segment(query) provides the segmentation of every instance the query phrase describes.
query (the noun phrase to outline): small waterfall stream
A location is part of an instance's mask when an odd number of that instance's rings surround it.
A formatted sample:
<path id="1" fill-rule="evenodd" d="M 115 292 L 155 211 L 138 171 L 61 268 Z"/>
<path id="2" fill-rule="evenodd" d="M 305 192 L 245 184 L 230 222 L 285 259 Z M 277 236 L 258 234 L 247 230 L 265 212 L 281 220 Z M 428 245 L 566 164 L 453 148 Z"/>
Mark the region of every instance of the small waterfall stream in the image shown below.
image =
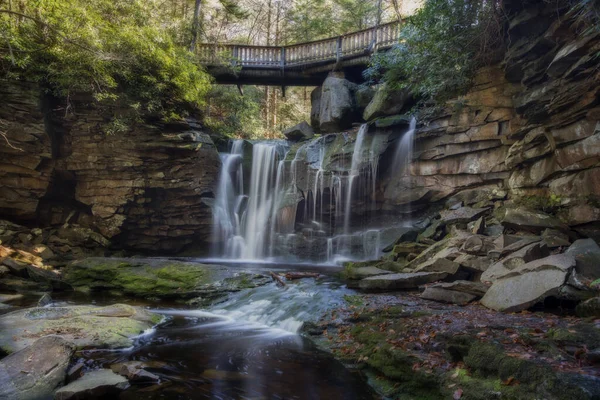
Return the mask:
<path id="1" fill-rule="evenodd" d="M 386 231 L 398 226 L 399 222 L 379 218 L 377 214 L 378 179 L 380 158 L 387 145 L 389 133 L 370 133 L 368 124 L 363 124 L 358 130 L 354 139 L 348 134 L 326 135 L 292 147 L 285 141 L 250 142 L 241 140 L 233 141 L 230 153 L 222 154 L 222 169 L 214 205 L 213 257 L 236 260 L 334 263 L 340 260 L 374 259 L 380 257 L 382 248 L 388 245 Z M 397 139 L 390 166 L 395 176 L 407 173 L 411 158 L 416 120 L 412 119 L 408 130 Z M 343 149 L 332 156 L 330 149 L 335 143 Z M 252 146 L 252 160 L 245 159 L 251 152 L 244 146 Z"/>

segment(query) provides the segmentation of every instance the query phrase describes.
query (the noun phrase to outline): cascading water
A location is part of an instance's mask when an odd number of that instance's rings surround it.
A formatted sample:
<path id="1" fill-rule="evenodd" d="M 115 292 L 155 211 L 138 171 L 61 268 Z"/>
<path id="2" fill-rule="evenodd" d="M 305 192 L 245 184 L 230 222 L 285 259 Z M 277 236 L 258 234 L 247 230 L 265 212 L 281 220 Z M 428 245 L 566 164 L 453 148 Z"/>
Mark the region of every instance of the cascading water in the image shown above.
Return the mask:
<path id="1" fill-rule="evenodd" d="M 270 223 L 278 191 L 276 187 L 278 180 L 277 173 L 279 160 L 283 155 L 283 147 L 277 143 L 257 143 L 253 145 L 252 156 L 252 167 L 250 177 L 248 194 L 244 193 L 243 151 L 244 141 L 237 140 L 233 142 L 231 153 L 222 155 L 222 170 L 213 211 L 213 256 L 223 256 L 229 259 L 261 260 L 268 254 L 267 246 L 274 226 Z"/>
<path id="2" fill-rule="evenodd" d="M 408 131 L 404 133 L 398 142 L 394 155 L 391 167 L 395 175 L 406 175 L 412 159 L 413 151 L 414 136 L 417 122 L 415 117 L 411 118 L 411 119 Z"/>
<path id="3" fill-rule="evenodd" d="M 387 148 L 390 132 L 369 132 L 369 125 L 363 124 L 353 140 L 353 134 L 326 135 L 297 145 L 286 153 L 290 146 L 281 141 L 258 142 L 234 141 L 230 154 L 222 154 L 223 166 L 214 207 L 213 256 L 227 259 L 263 261 L 268 260 L 333 262 L 346 259 L 374 259 L 380 256 L 383 247 L 387 246 L 385 231 L 398 226 L 385 219 L 376 220 L 379 161 L 383 151 Z M 413 119 L 408 130 L 397 142 L 392 162 L 387 167 L 406 174 L 412 155 L 412 145 L 416 123 Z M 244 159 L 250 152 L 243 146 L 252 146 L 252 160 Z"/>

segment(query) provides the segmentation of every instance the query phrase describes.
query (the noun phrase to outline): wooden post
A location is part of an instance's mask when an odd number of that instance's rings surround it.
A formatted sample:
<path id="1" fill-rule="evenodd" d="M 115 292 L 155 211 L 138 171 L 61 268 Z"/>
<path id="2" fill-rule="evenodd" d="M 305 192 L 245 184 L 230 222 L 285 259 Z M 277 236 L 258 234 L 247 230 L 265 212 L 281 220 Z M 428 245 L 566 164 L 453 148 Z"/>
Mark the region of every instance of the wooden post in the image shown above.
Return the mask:
<path id="1" fill-rule="evenodd" d="M 238 46 L 234 46 L 233 49 L 233 54 L 232 65 L 234 68 L 237 64 L 238 60 Z"/>

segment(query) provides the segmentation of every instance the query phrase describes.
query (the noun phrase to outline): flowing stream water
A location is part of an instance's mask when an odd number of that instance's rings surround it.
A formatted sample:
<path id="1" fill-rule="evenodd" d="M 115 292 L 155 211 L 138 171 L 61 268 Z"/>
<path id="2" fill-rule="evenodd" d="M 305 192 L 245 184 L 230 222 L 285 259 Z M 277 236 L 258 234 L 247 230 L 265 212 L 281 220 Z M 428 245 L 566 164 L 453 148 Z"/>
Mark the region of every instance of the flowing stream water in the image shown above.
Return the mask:
<path id="1" fill-rule="evenodd" d="M 348 370 L 330 355 L 320 350 L 309 340 L 298 334 L 304 321 L 313 321 L 326 311 L 335 309 L 344 303 L 344 295 L 352 293 L 334 279 L 325 276 L 317 280 L 311 279 L 300 280 L 281 288 L 273 283 L 259 288 L 243 290 L 230 296 L 227 301 L 205 309 L 192 309 L 179 305 L 149 304 L 150 310 L 164 315 L 164 321 L 155 328 L 138 337 L 134 346 L 123 350 L 98 350 L 80 351 L 79 356 L 86 369 L 108 368 L 122 362 L 133 361 L 143 362 L 146 370 L 160 377 L 160 382 L 134 384 L 120 395 L 120 399 L 369 399 L 376 398 L 362 376 Z M 235 268 L 265 273 L 267 270 L 254 264 L 242 265 Z M 106 297 L 92 299 L 97 304 L 112 304 L 116 299 Z M 67 299 L 68 304 L 79 303 L 82 299 Z"/>

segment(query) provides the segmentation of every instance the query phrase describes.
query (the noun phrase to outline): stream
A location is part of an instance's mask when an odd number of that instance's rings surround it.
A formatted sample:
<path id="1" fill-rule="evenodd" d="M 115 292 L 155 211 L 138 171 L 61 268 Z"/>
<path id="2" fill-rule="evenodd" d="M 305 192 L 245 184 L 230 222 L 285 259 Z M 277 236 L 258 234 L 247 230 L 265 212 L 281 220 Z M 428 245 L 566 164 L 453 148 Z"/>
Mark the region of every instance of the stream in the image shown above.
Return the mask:
<path id="1" fill-rule="evenodd" d="M 117 350 L 91 350 L 78 352 L 77 362 L 84 362 L 86 370 L 110 367 L 122 362 L 139 361 L 147 365 L 145 369 L 161 378 L 159 383 L 133 384 L 121 394 L 120 399 L 374 399 L 375 395 L 360 375 L 347 369 L 329 354 L 317 348 L 315 344 L 299 334 L 303 321 L 313 321 L 327 311 L 343 304 L 345 295 L 353 293 L 330 276 L 324 275 L 317 279 L 303 279 L 291 281 L 283 289 L 274 283 L 232 294 L 226 301 L 202 310 L 174 304 L 132 302 L 136 305 L 142 305 L 164 316 L 163 322 L 153 329 L 139 336 L 132 348 Z M 236 268 L 264 273 L 268 270 L 295 271 L 334 272 L 334 268 L 305 266 L 236 264 Z M 122 301 L 111 296 L 89 297 L 70 293 L 56 298 L 54 305 L 91 303 L 102 305 Z"/>

